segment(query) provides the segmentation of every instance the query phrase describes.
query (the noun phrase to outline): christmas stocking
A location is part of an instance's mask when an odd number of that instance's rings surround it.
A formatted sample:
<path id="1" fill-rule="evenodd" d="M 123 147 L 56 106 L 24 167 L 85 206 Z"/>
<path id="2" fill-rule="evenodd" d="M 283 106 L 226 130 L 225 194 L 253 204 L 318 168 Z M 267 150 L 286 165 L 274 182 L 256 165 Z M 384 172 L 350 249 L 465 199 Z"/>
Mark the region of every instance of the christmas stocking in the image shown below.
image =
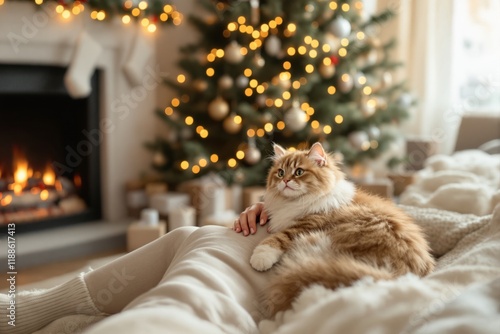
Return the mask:
<path id="1" fill-rule="evenodd" d="M 64 80 L 66 88 L 71 97 L 76 98 L 82 98 L 88 96 L 91 91 L 91 86 L 90 81 L 96 65 L 99 55 L 101 54 L 102 48 L 87 32 L 82 31 L 78 37 L 74 54 L 70 66 L 65 75 Z"/>
<path id="2" fill-rule="evenodd" d="M 144 75 L 144 70 L 149 60 L 152 55 L 152 51 L 151 47 L 147 42 L 145 36 L 141 36 L 140 32 L 137 32 L 128 58 L 124 66 L 124 72 L 127 78 L 132 86 L 141 85 Z"/>

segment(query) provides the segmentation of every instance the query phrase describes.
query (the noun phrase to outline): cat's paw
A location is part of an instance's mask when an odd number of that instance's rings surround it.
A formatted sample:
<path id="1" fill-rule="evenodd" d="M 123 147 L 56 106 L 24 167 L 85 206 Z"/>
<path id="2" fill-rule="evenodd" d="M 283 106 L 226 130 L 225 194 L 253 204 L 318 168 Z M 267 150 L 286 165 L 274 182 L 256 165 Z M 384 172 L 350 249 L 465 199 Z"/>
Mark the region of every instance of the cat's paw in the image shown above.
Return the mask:
<path id="1" fill-rule="evenodd" d="M 255 248 L 252 255 L 250 259 L 250 263 L 253 268 L 258 271 L 265 271 L 269 269 L 276 263 L 280 260 L 280 258 L 283 253 L 283 251 L 267 245 L 260 245 Z"/>

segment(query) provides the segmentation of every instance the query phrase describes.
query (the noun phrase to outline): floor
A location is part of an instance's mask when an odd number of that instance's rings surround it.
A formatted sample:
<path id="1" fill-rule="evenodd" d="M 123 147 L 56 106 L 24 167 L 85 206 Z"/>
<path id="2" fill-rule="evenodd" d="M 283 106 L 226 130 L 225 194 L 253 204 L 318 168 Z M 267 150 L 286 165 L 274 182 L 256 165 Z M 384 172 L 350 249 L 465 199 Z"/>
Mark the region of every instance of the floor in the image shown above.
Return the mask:
<path id="1" fill-rule="evenodd" d="M 127 250 L 124 249 L 114 249 L 116 250 L 97 253 L 93 255 L 71 260 L 63 261 L 56 263 L 43 265 L 43 266 L 27 268 L 18 272 L 16 279 L 16 283 L 18 287 L 22 287 L 22 286 L 45 280 L 69 273 L 86 267 L 90 261 L 123 253 Z"/>

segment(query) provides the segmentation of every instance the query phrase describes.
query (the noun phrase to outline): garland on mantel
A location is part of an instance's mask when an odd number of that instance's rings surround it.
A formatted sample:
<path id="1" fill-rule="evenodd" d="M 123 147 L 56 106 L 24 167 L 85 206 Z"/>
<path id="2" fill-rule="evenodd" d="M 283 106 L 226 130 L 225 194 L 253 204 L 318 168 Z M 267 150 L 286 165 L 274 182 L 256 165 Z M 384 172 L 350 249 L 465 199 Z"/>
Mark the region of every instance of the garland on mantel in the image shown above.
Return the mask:
<path id="1" fill-rule="evenodd" d="M 0 7 L 7 1 L 33 1 L 36 5 L 43 6 L 52 6 L 55 11 L 64 19 L 70 19 L 71 17 L 87 13 L 92 19 L 100 21 L 117 16 L 121 16 L 121 20 L 124 24 L 128 24 L 133 21 L 137 21 L 150 32 L 156 31 L 158 24 L 171 24 L 178 25 L 182 22 L 183 16 L 173 5 L 164 0 L 56 0 L 0 0 Z"/>

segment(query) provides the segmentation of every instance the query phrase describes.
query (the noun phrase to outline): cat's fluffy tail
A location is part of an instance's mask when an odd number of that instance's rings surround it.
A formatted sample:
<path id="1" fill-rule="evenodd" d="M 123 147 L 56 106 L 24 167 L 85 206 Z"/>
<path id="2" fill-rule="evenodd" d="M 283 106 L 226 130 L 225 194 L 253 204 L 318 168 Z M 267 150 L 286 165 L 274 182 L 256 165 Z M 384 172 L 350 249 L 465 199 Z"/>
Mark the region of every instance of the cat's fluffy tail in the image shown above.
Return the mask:
<path id="1" fill-rule="evenodd" d="M 323 254 L 320 256 L 301 256 L 301 261 L 297 261 L 296 256 L 292 257 L 284 258 L 279 266 L 273 269 L 275 272 L 270 281 L 268 286 L 263 293 L 263 302 L 264 312 L 266 317 L 273 317 L 278 311 L 283 311 L 290 308 L 293 301 L 305 287 L 314 284 L 319 284 L 332 289 L 349 286 L 356 281 L 367 276 L 372 277 L 376 280 L 385 279 L 390 279 L 394 277 L 389 270 L 357 260 L 351 256 L 342 254 Z"/>

